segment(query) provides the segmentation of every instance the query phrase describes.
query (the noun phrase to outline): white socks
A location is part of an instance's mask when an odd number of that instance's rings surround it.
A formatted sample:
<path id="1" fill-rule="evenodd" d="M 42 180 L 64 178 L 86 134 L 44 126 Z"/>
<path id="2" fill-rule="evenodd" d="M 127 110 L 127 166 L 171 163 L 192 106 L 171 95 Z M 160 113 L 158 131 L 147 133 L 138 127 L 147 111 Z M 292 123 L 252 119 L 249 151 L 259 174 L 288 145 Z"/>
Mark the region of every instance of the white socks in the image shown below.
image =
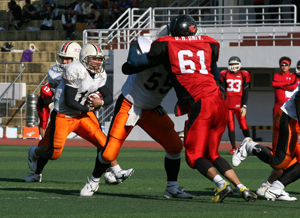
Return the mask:
<path id="1" fill-rule="evenodd" d="M 112 172 L 112 173 L 116 175 L 118 172 L 122 170 L 123 169 L 119 166 L 121 165 L 117 165 L 113 167 L 110 167 L 110 168 Z"/>
<path id="2" fill-rule="evenodd" d="M 93 175 L 90 180 L 90 183 L 94 184 L 98 184 L 100 180 L 100 178 L 95 178 Z"/>
<path id="3" fill-rule="evenodd" d="M 253 150 L 255 146 L 255 145 L 259 144 L 253 141 L 249 141 L 246 146 L 247 154 L 249 155 L 253 155 Z"/>
<path id="4" fill-rule="evenodd" d="M 213 181 L 217 186 L 219 189 L 223 188 L 224 185 L 226 181 L 225 181 L 219 174 L 215 176 L 213 180 Z"/>

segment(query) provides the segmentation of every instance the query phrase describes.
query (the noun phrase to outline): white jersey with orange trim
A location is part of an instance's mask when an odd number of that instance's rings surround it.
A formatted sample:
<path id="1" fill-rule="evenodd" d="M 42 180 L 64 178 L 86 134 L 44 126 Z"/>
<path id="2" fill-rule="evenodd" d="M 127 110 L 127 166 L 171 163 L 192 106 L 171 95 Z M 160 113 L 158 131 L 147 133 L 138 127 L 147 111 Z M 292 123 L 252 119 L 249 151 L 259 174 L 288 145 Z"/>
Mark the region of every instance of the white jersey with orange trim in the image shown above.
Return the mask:
<path id="1" fill-rule="evenodd" d="M 55 91 L 54 102 L 54 110 L 60 113 L 68 115 L 75 116 L 79 115 L 82 112 L 73 109 L 65 105 L 65 98 L 64 91 L 66 85 L 77 89 L 77 93 L 74 99 L 80 103 L 80 104 L 84 105 L 89 94 L 96 91 L 99 88 L 105 85 L 107 79 L 107 75 L 104 69 L 101 73 L 95 74 L 93 79 L 90 74 L 83 65 L 79 62 L 76 63 L 71 63 L 66 66 L 64 71 L 62 75 L 62 80 L 58 87 L 57 87 Z"/>

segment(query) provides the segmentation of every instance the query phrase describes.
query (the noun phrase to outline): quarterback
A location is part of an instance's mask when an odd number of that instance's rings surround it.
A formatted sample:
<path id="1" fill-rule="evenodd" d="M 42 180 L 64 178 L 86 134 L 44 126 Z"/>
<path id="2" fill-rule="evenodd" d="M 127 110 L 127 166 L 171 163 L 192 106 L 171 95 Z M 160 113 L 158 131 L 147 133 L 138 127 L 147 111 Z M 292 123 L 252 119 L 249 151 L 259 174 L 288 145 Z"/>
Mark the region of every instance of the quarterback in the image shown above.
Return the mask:
<path id="1" fill-rule="evenodd" d="M 28 153 L 28 164 L 31 170 L 35 172 L 31 177 L 31 181 L 41 181 L 41 173 L 44 167 L 47 163 L 49 159 L 54 160 L 59 158 L 62 152 L 66 140 L 69 133 L 73 132 L 92 143 L 101 151 L 106 141 L 106 137 L 101 130 L 98 120 L 93 112 L 96 109 L 104 105 L 108 105 L 112 103 L 112 95 L 105 85 L 107 77 L 106 73 L 103 67 L 104 59 L 104 55 L 100 47 L 96 44 L 88 44 L 82 48 L 77 44 L 72 50 L 77 52 L 78 60 L 66 65 L 62 74 L 62 79 L 55 91 L 54 102 L 54 109 L 51 114 L 51 121 L 46 130 L 45 137 L 39 143 L 38 147 L 30 147 Z M 104 98 L 89 98 L 90 102 L 87 103 L 88 96 L 98 90 Z M 120 177 L 124 177 L 125 170 L 119 170 Z M 25 177 L 24 181 L 29 181 L 30 178 Z"/>

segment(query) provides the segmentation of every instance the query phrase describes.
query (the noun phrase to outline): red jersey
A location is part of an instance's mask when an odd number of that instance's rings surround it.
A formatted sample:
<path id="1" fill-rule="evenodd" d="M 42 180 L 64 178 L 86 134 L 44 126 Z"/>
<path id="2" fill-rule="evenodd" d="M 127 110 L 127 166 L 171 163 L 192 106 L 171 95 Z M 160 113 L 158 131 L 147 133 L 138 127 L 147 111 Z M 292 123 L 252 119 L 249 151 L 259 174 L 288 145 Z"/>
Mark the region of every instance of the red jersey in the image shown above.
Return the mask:
<path id="1" fill-rule="evenodd" d="M 295 73 L 289 73 L 291 72 L 284 73 L 282 72 L 278 74 L 274 74 L 273 80 L 271 82 L 272 85 L 275 89 L 275 104 L 277 104 L 281 106 L 289 99 L 292 97 L 285 91 L 292 91 L 296 89 L 298 85 L 298 79 Z"/>
<path id="2" fill-rule="evenodd" d="M 43 112 L 47 112 L 49 113 L 50 111 L 50 109 L 48 105 L 49 104 L 45 105 L 43 104 L 43 100 L 41 99 L 46 99 L 50 101 L 51 101 L 54 95 L 54 94 L 51 90 L 49 84 L 49 82 L 46 83 L 46 84 L 42 86 L 40 94 L 37 105 L 38 109 L 42 112 L 43 109 Z"/>
<path id="3" fill-rule="evenodd" d="M 162 63 L 164 67 L 170 75 L 176 93 L 179 100 L 183 99 L 196 102 L 203 98 L 222 94 L 214 79 L 214 76 L 211 72 L 211 67 L 215 65 L 218 59 L 219 49 L 219 43 L 214 39 L 208 36 L 197 36 L 175 37 L 167 36 L 161 37 L 154 42 L 150 51 L 147 55 L 148 61 L 152 64 L 157 64 Z"/>
<path id="4" fill-rule="evenodd" d="M 227 94 L 225 98 L 226 98 L 226 102 L 228 103 L 229 108 L 238 108 L 242 107 L 242 104 L 246 104 L 247 103 L 242 103 L 242 99 L 244 91 L 243 92 L 245 83 L 250 83 L 251 81 L 251 76 L 249 72 L 242 70 L 240 70 L 235 74 L 228 70 L 225 70 L 221 72 L 221 76 L 220 83 L 224 83 L 225 81 L 225 90 Z"/>

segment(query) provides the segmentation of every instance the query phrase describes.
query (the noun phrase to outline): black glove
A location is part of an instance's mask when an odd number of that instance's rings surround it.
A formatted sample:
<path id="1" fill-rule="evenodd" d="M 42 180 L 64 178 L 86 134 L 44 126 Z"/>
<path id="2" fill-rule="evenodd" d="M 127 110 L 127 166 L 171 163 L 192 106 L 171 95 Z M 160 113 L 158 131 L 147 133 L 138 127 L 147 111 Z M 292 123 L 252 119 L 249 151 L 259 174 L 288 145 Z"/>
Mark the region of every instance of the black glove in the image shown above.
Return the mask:
<path id="1" fill-rule="evenodd" d="M 155 108 L 154 109 L 155 112 L 161 116 L 162 116 L 166 113 L 167 113 L 161 105 L 160 105 Z"/>

